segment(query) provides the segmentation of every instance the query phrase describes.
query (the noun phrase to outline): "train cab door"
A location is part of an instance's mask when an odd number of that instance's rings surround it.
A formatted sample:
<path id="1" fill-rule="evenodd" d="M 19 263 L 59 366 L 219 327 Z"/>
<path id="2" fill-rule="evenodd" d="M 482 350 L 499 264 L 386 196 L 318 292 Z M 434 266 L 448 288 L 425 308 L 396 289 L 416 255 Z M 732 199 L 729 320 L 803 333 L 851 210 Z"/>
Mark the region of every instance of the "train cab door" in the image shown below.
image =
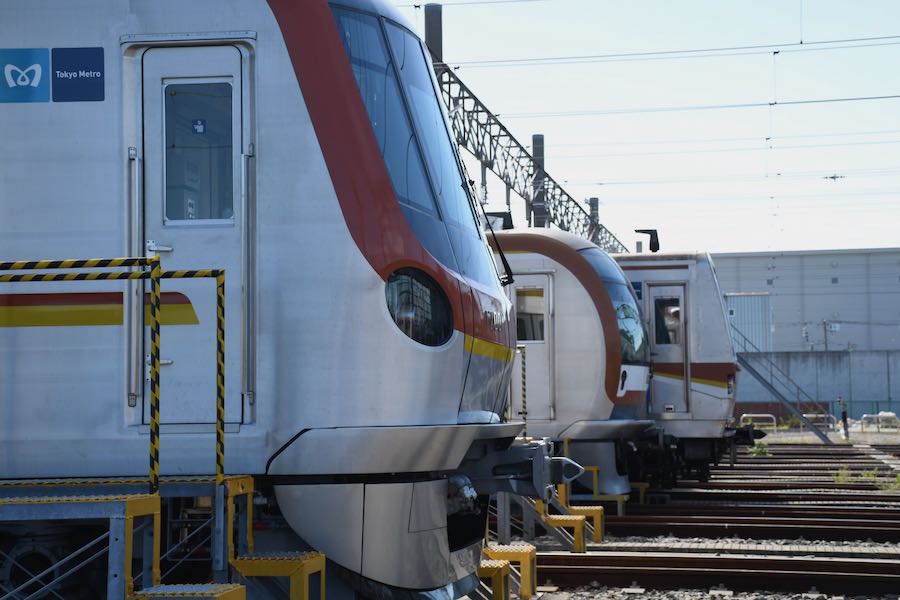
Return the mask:
<path id="1" fill-rule="evenodd" d="M 143 212 L 144 245 L 148 255 L 159 254 L 163 270 L 226 269 L 225 320 L 226 422 L 239 423 L 242 419 L 241 370 L 244 219 L 242 205 L 245 171 L 243 167 L 245 82 L 242 73 L 242 53 L 235 45 L 149 48 L 142 56 Z M 216 288 L 214 279 L 163 279 L 160 386 L 161 423 L 198 424 L 215 423 L 216 389 Z M 143 420 L 149 422 L 149 379 L 145 376 Z M 148 327 L 143 348 L 150 349 Z"/>
<path id="2" fill-rule="evenodd" d="M 547 274 L 523 275 L 517 274 L 511 292 L 516 314 L 517 344 L 520 348 L 515 360 L 511 389 L 512 397 L 511 418 L 529 421 L 547 421 L 553 418 L 554 395 L 553 356 L 552 279 Z"/>
<path id="3" fill-rule="evenodd" d="M 689 412 L 688 385 L 690 374 L 686 335 L 686 297 L 684 284 L 673 284 L 660 285 L 648 284 L 647 289 L 650 318 L 651 358 L 653 365 L 653 377 L 651 381 L 651 412 L 655 414 L 672 413 Z"/>

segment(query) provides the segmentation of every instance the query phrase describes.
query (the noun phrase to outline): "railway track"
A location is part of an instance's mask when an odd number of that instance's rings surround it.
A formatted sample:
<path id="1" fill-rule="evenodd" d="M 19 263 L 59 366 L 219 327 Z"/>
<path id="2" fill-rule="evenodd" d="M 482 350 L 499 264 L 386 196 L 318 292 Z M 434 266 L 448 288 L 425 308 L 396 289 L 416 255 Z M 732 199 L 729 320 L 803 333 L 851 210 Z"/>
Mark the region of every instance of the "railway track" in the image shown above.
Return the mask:
<path id="1" fill-rule="evenodd" d="M 866 539 L 876 542 L 886 542 L 895 543 L 900 541 L 900 516 L 893 519 L 823 518 L 808 510 L 804 516 L 777 517 L 773 516 L 698 515 L 630 515 L 621 517 L 609 516 L 606 520 L 606 531 L 617 536 L 649 536 L 670 535 L 678 537 L 704 537 L 711 538 L 736 536 L 753 539 L 797 539 L 838 541 Z"/>
<path id="2" fill-rule="evenodd" d="M 628 516 L 638 516 L 646 515 L 667 516 L 689 515 L 696 516 L 718 516 L 716 515 L 751 517 L 809 517 L 814 510 L 813 516 L 821 518 L 878 519 L 900 519 L 900 505 L 872 506 L 837 505 L 831 503 L 825 504 L 789 504 L 758 502 L 747 503 L 719 502 L 644 505 L 628 504 Z"/>
<path id="3" fill-rule="evenodd" d="M 768 457 L 754 457 L 741 452 L 735 467 L 715 467 L 708 482 L 684 481 L 673 489 L 651 491 L 651 497 L 663 503 L 647 505 L 629 505 L 627 517 L 607 517 L 607 530 L 615 536 L 738 537 L 753 539 L 790 539 L 841 540 L 868 539 L 878 542 L 900 543 L 900 492 L 881 489 L 895 474 L 891 467 L 857 447 L 826 449 L 820 447 L 772 446 Z"/>
<path id="4" fill-rule="evenodd" d="M 628 503 L 625 516 L 606 515 L 607 542 L 589 545 L 590 553 L 538 552 L 539 578 L 563 588 L 596 583 L 613 587 L 634 583 L 651 589 L 707 588 L 720 583 L 732 591 L 808 592 L 813 586 L 823 593 L 875 596 L 900 591 L 900 490 L 890 489 L 897 472 L 888 456 L 900 454 L 900 446 L 885 448 L 771 446 L 769 457 L 753 457 L 742 451 L 734 467 L 720 466 L 711 470 L 709 482 L 683 481 L 671 489 L 649 491 L 650 504 Z M 854 545 L 852 540 L 867 540 Z"/>
<path id="5" fill-rule="evenodd" d="M 722 555 L 714 553 L 674 552 L 601 552 L 574 554 L 564 552 L 539 552 L 537 558 L 539 578 L 544 585 L 550 584 L 566 588 L 600 582 L 605 586 L 626 586 L 635 582 L 640 586 L 654 589 L 705 588 L 720 584 L 733 591 L 752 591 L 757 590 L 806 592 L 813 586 L 824 593 L 878 595 L 900 591 L 900 560 L 876 558 L 801 557 L 776 555 Z"/>

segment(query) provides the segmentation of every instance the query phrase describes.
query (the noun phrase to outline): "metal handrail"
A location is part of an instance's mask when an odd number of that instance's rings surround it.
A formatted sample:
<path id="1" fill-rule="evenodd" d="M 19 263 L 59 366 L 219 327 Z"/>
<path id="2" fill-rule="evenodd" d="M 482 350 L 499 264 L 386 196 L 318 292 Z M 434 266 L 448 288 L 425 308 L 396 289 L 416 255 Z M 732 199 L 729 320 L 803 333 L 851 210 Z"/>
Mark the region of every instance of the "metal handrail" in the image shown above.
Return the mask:
<path id="1" fill-rule="evenodd" d="M 160 323 L 161 306 L 160 279 L 211 278 L 216 280 L 217 303 L 216 386 L 216 485 L 224 484 L 225 363 L 224 359 L 225 305 L 225 269 L 162 271 L 158 254 L 147 257 L 100 258 L 80 259 L 47 259 L 27 261 L 0 261 L 0 271 L 69 270 L 78 271 L 65 273 L 32 273 L 0 275 L 0 283 L 52 282 L 59 281 L 125 281 L 146 279 L 150 281 L 150 295 L 151 361 L 150 386 L 151 390 L 150 407 L 149 492 L 153 495 L 159 491 L 160 373 Z M 82 269 L 117 268 L 140 267 L 150 271 L 84 271 Z"/>
<path id="2" fill-rule="evenodd" d="M 53 573 L 56 569 L 72 560 L 101 542 L 109 538 L 110 532 L 107 531 L 99 536 L 55 563 L 30 579 L 26 581 L 0 598 L 0 600 L 10 600 L 17 597 L 17 595 L 29 586 L 35 583 L 40 582 L 42 578 Z M 57 577 L 52 581 L 42 586 L 42 588 L 34 593 L 43 593 L 48 588 L 70 575 L 108 551 L 108 546 L 104 546 L 103 548 L 65 573 Z"/>
<path id="3" fill-rule="evenodd" d="M 770 380 L 775 380 L 790 391 L 792 391 L 798 404 L 805 402 L 822 407 L 822 403 L 812 397 L 783 370 L 778 366 L 776 362 L 765 356 L 765 352 L 759 348 L 737 328 L 732 324 L 731 326 L 732 332 L 736 334 L 739 339 L 733 338 L 743 349 L 742 354 L 754 354 L 753 358 L 757 358 L 768 368 L 770 376 Z M 776 371 L 781 376 L 776 378 Z"/>
<path id="4" fill-rule="evenodd" d="M 158 493 L 159 485 L 159 423 L 160 313 L 160 283 L 161 273 L 159 254 L 148 257 L 104 258 L 19 261 L 10 261 L 0 262 L 0 271 L 67 270 L 78 270 L 78 272 L 58 273 L 36 273 L 0 275 L 0 283 L 13 283 L 67 281 L 150 280 L 151 378 L 149 473 L 149 490 L 151 494 Z M 82 271 L 82 269 L 140 267 L 151 271 Z"/>
<path id="5" fill-rule="evenodd" d="M 160 556 L 160 560 L 168 560 L 170 556 L 183 546 L 187 544 L 193 537 L 206 529 L 207 527 L 212 528 L 214 517 L 210 517 L 198 526 L 193 531 L 173 545 L 163 554 Z M 163 579 L 179 566 L 201 546 L 211 539 L 211 534 L 208 534 L 205 538 L 195 544 L 194 547 L 183 556 L 177 559 L 169 570 L 165 573 L 161 575 L 160 580 Z M 142 572 L 133 577 L 136 584 L 142 578 L 144 573 Z"/>
<path id="6" fill-rule="evenodd" d="M 817 429 L 814 424 L 807 419 L 797 406 L 783 395 L 773 384 L 771 380 L 767 379 L 753 367 L 747 359 L 745 354 L 739 353 L 737 356 L 738 364 L 753 377 L 774 396 L 780 400 L 784 406 L 812 431 L 821 441 L 827 445 L 833 444 L 829 437 Z"/>

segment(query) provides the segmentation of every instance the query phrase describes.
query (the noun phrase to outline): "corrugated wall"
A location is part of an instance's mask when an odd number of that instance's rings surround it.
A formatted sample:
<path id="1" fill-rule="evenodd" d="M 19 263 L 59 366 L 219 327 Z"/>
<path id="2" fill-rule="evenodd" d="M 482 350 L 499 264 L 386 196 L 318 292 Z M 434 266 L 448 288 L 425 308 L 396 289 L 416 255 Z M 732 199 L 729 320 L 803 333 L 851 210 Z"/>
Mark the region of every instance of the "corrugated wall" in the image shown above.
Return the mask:
<path id="1" fill-rule="evenodd" d="M 771 351 L 839 351 L 900 350 L 900 248 L 876 249 L 772 252 L 714 254 L 716 269 L 722 291 L 726 294 L 768 294 L 770 298 L 770 321 Z M 748 336 L 760 334 L 738 314 Z"/>
<path id="2" fill-rule="evenodd" d="M 725 293 L 726 306 L 730 323 L 759 350 L 766 351 L 772 351 L 772 322 L 770 298 L 769 294 L 741 293 Z M 736 340 L 736 348 L 740 348 L 741 344 Z"/>
<path id="3" fill-rule="evenodd" d="M 832 405 L 832 413 L 836 415 L 840 413 L 834 402 L 841 395 L 848 404 L 848 411 L 853 419 L 865 414 L 874 414 L 880 411 L 891 411 L 900 414 L 900 351 L 837 351 L 815 352 L 772 352 L 767 355 L 815 400 Z M 755 379 L 742 371 L 737 378 L 737 385 L 735 414 L 758 412 L 762 405 L 776 401 Z"/>

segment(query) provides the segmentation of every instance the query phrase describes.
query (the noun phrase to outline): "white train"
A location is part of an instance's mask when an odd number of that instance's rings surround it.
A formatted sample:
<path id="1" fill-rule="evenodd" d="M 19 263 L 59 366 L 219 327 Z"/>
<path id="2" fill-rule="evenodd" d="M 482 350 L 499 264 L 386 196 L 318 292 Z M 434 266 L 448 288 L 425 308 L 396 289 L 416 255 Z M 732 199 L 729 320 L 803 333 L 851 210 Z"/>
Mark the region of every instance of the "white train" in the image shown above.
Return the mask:
<path id="1" fill-rule="evenodd" d="M 665 464 L 668 459 L 676 458 L 680 464 L 667 467 L 696 472 L 705 477 L 709 463 L 715 461 L 735 431 L 729 427 L 733 417 L 737 365 L 724 302 L 712 260 L 707 252 L 685 253 L 619 254 L 613 256 L 630 280 L 639 299 L 648 331 L 653 374 L 648 405 L 648 416 L 657 422 L 666 435 L 677 441 L 677 452 L 675 458 L 669 453 L 656 459 L 655 464 Z"/>
<path id="2" fill-rule="evenodd" d="M 511 308 L 482 234 L 423 46 L 388 2 L 380 0 L 243 0 L 42 2 L 7 0 L 0 7 L 0 131 L 0 260 L 161 255 L 164 269 L 226 269 L 226 471 L 259 476 L 274 485 L 280 508 L 294 532 L 356 577 L 355 584 L 380 595 L 438 589 L 456 597 L 472 586 L 483 534 L 486 494 L 499 488 L 543 494 L 550 483 L 546 445 L 510 446 L 522 424 L 499 422 L 506 403 L 515 335 L 510 323 Z M 149 410 L 144 360 L 143 285 L 108 282 L 0 284 L 0 478 L 140 476 L 146 472 Z M 163 282 L 161 467 L 163 475 L 213 473 L 215 297 L 209 282 L 180 280 Z M 506 462 L 528 466 L 494 479 L 492 466 Z"/>
<path id="3" fill-rule="evenodd" d="M 516 281 L 508 288 L 516 309 L 518 343 L 523 350 L 515 365 L 511 391 L 512 416 L 526 418 L 528 435 L 546 436 L 561 442 L 569 440 L 570 456 L 582 465 L 599 467 L 599 492 L 609 494 L 629 493 L 626 441 L 638 439 L 655 423 L 646 417 L 644 408 L 649 375 L 650 347 L 637 300 L 625 275 L 609 255 L 587 240 L 564 231 L 544 229 L 498 231 L 497 237 L 511 267 Z M 582 481 L 589 487 L 593 486 L 592 474 L 585 474 Z"/>

